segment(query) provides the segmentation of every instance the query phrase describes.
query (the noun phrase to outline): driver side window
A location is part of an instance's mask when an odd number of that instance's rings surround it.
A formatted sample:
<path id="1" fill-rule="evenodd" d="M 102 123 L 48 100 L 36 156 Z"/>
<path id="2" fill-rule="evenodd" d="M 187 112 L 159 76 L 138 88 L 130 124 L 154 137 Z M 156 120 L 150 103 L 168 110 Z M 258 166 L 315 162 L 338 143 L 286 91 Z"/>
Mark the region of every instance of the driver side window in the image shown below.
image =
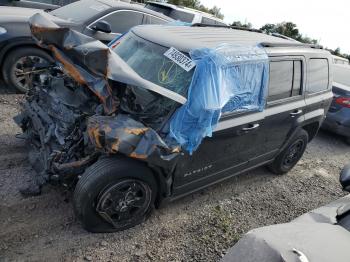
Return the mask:
<path id="1" fill-rule="evenodd" d="M 126 11 L 118 11 L 111 14 L 102 19 L 103 20 L 107 22 L 111 25 L 112 33 L 122 34 L 128 32 L 131 27 L 142 24 L 143 16 L 143 14 L 139 12 L 124 10 Z"/>

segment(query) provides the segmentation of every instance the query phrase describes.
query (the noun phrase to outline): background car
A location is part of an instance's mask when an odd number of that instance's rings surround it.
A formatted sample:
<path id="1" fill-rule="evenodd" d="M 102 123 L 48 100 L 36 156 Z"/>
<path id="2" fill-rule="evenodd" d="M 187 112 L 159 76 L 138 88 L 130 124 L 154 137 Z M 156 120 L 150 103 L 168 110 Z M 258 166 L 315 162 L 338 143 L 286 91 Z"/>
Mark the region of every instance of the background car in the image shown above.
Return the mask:
<path id="1" fill-rule="evenodd" d="M 326 118 L 322 126 L 322 128 L 343 136 L 345 137 L 347 143 L 350 145 L 350 66 L 348 60 L 340 58 L 333 56 L 333 88 L 332 88 L 334 95 L 333 101 Z"/>
<path id="2" fill-rule="evenodd" d="M 158 12 L 159 12 L 176 20 L 193 24 L 200 23 L 210 25 L 216 25 L 227 26 L 227 24 L 222 20 L 210 14 L 196 10 L 184 7 L 161 2 L 148 2 L 144 7 Z"/>
<path id="3" fill-rule="evenodd" d="M 50 20 L 61 26 L 69 27 L 77 31 L 107 43 L 122 34 L 128 31 L 131 27 L 142 24 L 163 24 L 174 21 L 174 20 L 162 14 L 143 7 L 137 4 L 132 4 L 111 0 L 81 0 L 54 10 L 48 13 L 41 10 L 35 9 L 12 7 L 0 7 L 0 65 L 3 77 L 7 84 L 14 87 L 21 92 L 26 92 L 31 84 L 32 79 L 35 74 L 42 73 L 42 70 L 34 67 L 34 65 L 44 65 L 51 61 L 50 54 L 37 46 L 31 36 L 28 22 L 31 16 L 37 13 L 41 13 Z"/>

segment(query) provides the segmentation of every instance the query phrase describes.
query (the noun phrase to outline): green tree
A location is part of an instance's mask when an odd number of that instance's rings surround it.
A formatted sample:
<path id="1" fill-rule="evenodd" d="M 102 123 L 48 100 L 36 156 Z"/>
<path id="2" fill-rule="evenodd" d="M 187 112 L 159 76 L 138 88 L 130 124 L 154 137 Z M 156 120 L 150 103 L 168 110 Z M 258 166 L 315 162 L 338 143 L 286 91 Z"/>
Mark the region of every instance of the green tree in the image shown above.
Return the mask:
<path id="1" fill-rule="evenodd" d="M 341 55 L 339 46 L 338 48 L 336 48 L 333 52 L 334 55 L 340 56 Z"/>
<path id="2" fill-rule="evenodd" d="M 277 31 L 276 25 L 274 24 L 266 24 L 259 29 L 266 33 L 269 34 L 276 33 Z"/>
<path id="3" fill-rule="evenodd" d="M 249 28 L 250 29 L 252 28 L 252 24 L 250 22 L 246 23 L 243 23 L 239 21 L 235 21 L 230 25 L 237 27 Z"/>
<path id="4" fill-rule="evenodd" d="M 316 44 L 319 42 L 315 39 L 312 39 L 306 36 L 304 36 L 300 33 L 298 27 L 297 29 L 297 25 L 291 22 L 281 22 L 283 23 L 273 24 L 266 24 L 259 29 L 268 34 L 277 33 L 294 39 L 301 42 L 306 43 L 312 44 Z"/>

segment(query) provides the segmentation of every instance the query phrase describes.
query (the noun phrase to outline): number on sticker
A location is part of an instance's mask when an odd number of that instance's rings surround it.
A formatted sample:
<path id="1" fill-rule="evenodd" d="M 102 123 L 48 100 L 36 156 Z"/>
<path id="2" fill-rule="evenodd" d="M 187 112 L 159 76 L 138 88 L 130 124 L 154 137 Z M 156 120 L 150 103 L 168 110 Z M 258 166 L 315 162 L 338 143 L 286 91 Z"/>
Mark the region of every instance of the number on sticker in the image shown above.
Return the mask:
<path id="1" fill-rule="evenodd" d="M 176 49 L 177 48 L 172 47 L 171 48 L 167 50 L 164 54 L 164 56 L 165 56 L 174 62 L 186 71 L 189 72 L 195 65 L 194 61 L 190 58 L 185 55 L 181 52 Z"/>

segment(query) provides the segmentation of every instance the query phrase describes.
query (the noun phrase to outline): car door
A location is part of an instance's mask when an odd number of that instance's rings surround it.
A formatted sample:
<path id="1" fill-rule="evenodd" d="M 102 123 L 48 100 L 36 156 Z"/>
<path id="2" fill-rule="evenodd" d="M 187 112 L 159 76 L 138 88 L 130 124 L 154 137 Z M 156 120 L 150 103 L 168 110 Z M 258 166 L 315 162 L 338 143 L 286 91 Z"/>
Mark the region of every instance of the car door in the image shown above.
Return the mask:
<path id="1" fill-rule="evenodd" d="M 107 43 L 124 33 L 130 30 L 130 28 L 137 25 L 141 25 L 143 23 L 143 19 L 144 13 L 138 11 L 132 10 L 118 10 L 112 12 L 109 14 L 102 17 L 98 19 L 92 23 L 86 28 L 87 34 L 103 42 Z M 96 31 L 92 29 L 95 23 L 101 20 L 105 21 L 110 24 L 112 33 L 107 33 Z"/>
<path id="2" fill-rule="evenodd" d="M 264 112 L 247 112 L 245 113 L 234 113 L 223 116 L 220 121 L 212 137 L 208 137 L 204 139 L 198 149 L 191 156 L 186 153 L 182 155 L 178 161 L 174 176 L 173 191 L 174 196 L 184 194 L 218 181 L 234 174 L 247 168 L 250 159 L 255 157 L 258 153 L 261 141 L 260 126 L 263 125 L 264 117 Z"/>
<path id="3" fill-rule="evenodd" d="M 305 73 L 305 58 L 301 56 L 293 56 L 289 57 L 278 57 L 270 58 L 270 71 L 269 90 L 265 112 L 265 116 L 264 125 L 260 127 L 263 137 L 260 148 L 264 153 L 251 160 L 250 165 L 255 165 L 261 162 L 267 161 L 275 157 L 279 152 L 282 146 L 293 132 L 297 126 L 304 122 L 304 115 L 306 112 L 306 104 L 303 90 L 305 85 L 303 80 Z"/>

